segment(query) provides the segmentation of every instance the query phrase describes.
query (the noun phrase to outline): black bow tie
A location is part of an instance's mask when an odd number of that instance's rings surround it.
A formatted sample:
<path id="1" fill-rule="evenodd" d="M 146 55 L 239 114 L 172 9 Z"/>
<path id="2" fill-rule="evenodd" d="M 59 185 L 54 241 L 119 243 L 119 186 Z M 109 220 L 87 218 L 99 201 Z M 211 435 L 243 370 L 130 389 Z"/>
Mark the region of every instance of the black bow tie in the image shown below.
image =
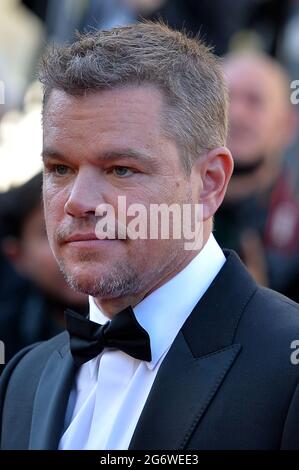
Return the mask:
<path id="1" fill-rule="evenodd" d="M 136 320 L 132 307 L 129 306 L 114 316 L 112 320 L 103 325 L 98 324 L 69 309 L 65 311 L 66 328 L 70 336 L 70 347 L 72 355 L 76 364 L 81 365 L 100 354 L 105 347 L 118 349 L 137 359 L 147 361 L 151 361 L 150 339 L 148 334 Z"/>

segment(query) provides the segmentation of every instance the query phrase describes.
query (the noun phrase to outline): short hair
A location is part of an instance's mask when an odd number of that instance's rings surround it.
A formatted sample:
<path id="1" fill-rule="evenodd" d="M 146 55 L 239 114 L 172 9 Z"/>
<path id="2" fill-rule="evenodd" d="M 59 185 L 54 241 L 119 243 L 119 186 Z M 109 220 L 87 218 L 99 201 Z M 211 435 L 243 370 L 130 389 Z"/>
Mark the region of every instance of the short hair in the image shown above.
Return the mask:
<path id="1" fill-rule="evenodd" d="M 191 38 L 186 33 L 172 30 L 164 24 L 145 21 L 137 24 L 79 35 L 73 44 L 61 46 L 53 46 L 42 58 L 39 76 L 44 88 L 44 110 L 52 89 L 62 90 L 71 95 L 82 95 L 86 93 L 131 85 L 151 84 L 161 90 L 165 105 L 162 128 L 166 136 L 176 140 L 182 155 L 185 168 L 190 170 L 196 157 L 203 153 L 226 143 L 227 131 L 227 91 L 220 61 L 212 52 L 211 48 L 207 46 L 198 38 Z"/>

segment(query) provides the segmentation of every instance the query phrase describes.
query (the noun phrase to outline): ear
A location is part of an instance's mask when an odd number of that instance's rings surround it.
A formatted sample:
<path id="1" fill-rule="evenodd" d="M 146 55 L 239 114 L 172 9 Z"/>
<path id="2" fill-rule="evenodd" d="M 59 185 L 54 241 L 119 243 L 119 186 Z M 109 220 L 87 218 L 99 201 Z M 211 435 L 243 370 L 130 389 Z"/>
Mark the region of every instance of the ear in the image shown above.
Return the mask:
<path id="1" fill-rule="evenodd" d="M 13 237 L 7 237 L 2 241 L 1 248 L 4 254 L 16 270 L 17 272 L 22 273 L 23 269 L 23 253 L 21 245 L 21 243 L 17 238 Z"/>
<path id="2" fill-rule="evenodd" d="M 215 213 L 221 204 L 225 195 L 229 181 L 233 171 L 233 159 L 229 150 L 225 147 L 220 147 L 212 150 L 198 158 L 194 164 L 191 171 L 191 178 L 193 189 L 196 184 L 196 180 L 201 182 L 201 184 L 197 184 L 198 192 L 198 197 L 197 202 L 203 204 L 203 220 L 207 220 L 214 216 Z"/>

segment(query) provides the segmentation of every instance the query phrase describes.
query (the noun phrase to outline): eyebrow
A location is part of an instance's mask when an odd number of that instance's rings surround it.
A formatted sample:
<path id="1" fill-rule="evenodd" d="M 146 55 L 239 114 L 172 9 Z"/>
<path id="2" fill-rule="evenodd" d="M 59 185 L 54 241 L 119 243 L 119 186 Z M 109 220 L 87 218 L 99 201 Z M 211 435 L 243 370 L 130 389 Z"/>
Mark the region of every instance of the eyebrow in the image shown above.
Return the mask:
<path id="1" fill-rule="evenodd" d="M 144 163 L 154 163 L 154 158 L 149 154 L 145 152 L 137 151 L 131 148 L 123 148 L 125 149 L 106 151 L 100 153 L 97 158 L 100 161 L 107 162 L 122 158 L 125 158 L 143 162 Z M 51 158 L 55 159 L 55 158 L 65 162 L 70 161 L 65 155 L 58 151 L 49 148 L 45 148 L 42 152 L 41 155 L 44 162 Z"/>

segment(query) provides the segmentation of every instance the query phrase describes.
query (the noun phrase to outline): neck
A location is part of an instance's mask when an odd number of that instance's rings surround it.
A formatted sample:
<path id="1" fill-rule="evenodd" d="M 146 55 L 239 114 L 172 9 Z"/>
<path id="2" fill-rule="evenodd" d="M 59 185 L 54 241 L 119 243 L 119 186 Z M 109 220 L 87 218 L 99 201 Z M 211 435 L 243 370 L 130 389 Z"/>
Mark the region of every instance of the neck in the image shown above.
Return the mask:
<path id="1" fill-rule="evenodd" d="M 134 307 L 142 301 L 142 300 L 167 282 L 186 267 L 192 260 L 204 247 L 211 233 L 211 224 L 208 224 L 208 227 L 203 227 L 203 243 L 200 249 L 196 251 L 191 250 L 183 252 L 187 255 L 182 258 L 180 262 L 176 264 L 174 268 L 164 273 L 164 275 L 159 278 L 159 280 L 147 286 L 147 288 L 137 294 L 130 295 L 130 294 L 122 297 L 110 299 L 105 299 L 97 297 L 94 298 L 95 303 L 104 314 L 111 319 L 116 314 L 130 305 L 130 306 Z"/>

